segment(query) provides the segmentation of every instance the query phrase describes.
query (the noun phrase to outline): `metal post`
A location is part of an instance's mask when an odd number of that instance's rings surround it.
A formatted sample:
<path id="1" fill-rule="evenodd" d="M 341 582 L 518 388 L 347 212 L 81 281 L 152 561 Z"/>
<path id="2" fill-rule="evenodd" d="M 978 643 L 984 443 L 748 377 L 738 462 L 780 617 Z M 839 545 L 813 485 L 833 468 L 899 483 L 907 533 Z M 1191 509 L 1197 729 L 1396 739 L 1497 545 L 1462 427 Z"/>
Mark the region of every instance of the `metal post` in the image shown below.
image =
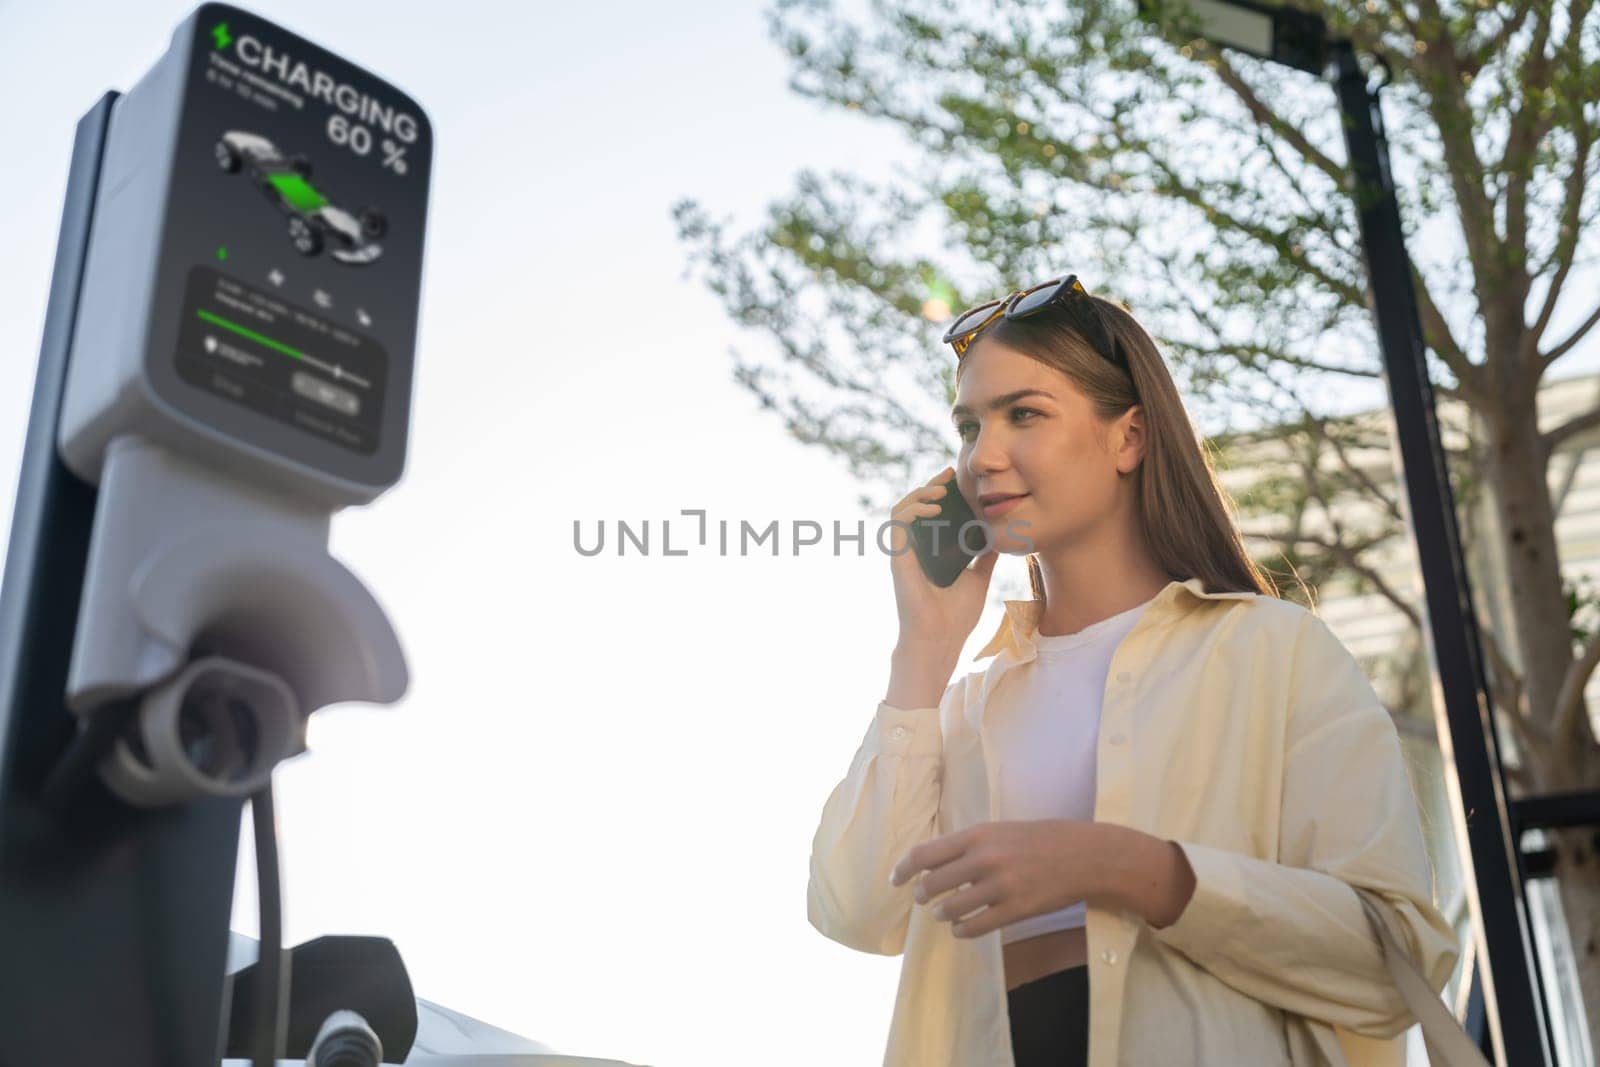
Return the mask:
<path id="1" fill-rule="evenodd" d="M 140 810 L 114 800 L 90 773 L 64 809 L 46 801 L 45 779 L 75 736 L 76 722 L 63 700 L 97 492 L 63 467 L 56 448 L 58 418 L 107 128 L 117 94 L 112 91 L 84 116 L 78 126 L 0 600 L 0 1064 L 63 1067 L 215 1067 L 221 1057 L 224 980 L 242 801 L 212 797 L 161 810 Z"/>
<path id="2" fill-rule="evenodd" d="M 1331 45 L 1362 237 L 1399 448 L 1400 469 L 1426 601 L 1423 630 L 1435 665 L 1437 691 L 1433 703 L 1481 967 L 1483 1000 L 1496 1056 L 1501 1064 L 1553 1064 L 1553 1047 L 1527 915 L 1511 808 L 1507 798 L 1470 590 L 1425 357 L 1411 271 L 1389 168 L 1379 101 L 1347 40 Z"/>

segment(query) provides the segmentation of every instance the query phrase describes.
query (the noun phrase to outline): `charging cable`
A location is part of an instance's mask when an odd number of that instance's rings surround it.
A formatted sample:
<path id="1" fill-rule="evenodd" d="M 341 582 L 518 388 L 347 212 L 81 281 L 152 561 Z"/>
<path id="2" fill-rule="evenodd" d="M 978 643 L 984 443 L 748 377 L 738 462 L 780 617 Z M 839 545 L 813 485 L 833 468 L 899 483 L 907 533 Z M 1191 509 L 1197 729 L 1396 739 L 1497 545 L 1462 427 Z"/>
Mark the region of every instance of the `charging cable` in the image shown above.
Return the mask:
<path id="1" fill-rule="evenodd" d="M 382 1042 L 361 1014 L 348 1010 L 338 1010 L 329 1015 L 321 1027 L 305 1061 L 308 1067 L 379 1067 L 382 1061 L 383 1051 Z"/>
<path id="2" fill-rule="evenodd" d="M 255 1003 L 253 1067 L 275 1067 L 283 1036 L 282 1008 L 287 1001 L 283 995 L 282 902 L 271 778 L 251 798 L 257 869 L 260 935 L 258 968 L 259 994 Z"/>

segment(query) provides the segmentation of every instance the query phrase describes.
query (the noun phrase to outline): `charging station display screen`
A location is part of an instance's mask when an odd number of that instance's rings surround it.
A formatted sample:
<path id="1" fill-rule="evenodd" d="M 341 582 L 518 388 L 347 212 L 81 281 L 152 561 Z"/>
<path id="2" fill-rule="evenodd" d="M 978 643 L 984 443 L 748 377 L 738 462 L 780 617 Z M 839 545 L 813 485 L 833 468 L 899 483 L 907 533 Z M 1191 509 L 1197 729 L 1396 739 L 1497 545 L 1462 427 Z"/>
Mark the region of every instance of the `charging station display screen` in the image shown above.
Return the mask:
<path id="1" fill-rule="evenodd" d="M 190 20 L 181 112 L 165 229 L 148 376 L 162 398 L 232 436 L 333 475 L 370 485 L 393 483 L 401 470 L 410 394 L 431 151 L 431 129 L 416 103 L 388 83 L 294 34 L 227 4 L 206 4 Z"/>
<path id="2" fill-rule="evenodd" d="M 344 447 L 370 455 L 376 448 L 387 360 L 380 345 L 327 318 L 204 266 L 192 269 L 177 352 L 179 375 L 197 387 L 234 400 L 272 418 L 297 426 Z"/>

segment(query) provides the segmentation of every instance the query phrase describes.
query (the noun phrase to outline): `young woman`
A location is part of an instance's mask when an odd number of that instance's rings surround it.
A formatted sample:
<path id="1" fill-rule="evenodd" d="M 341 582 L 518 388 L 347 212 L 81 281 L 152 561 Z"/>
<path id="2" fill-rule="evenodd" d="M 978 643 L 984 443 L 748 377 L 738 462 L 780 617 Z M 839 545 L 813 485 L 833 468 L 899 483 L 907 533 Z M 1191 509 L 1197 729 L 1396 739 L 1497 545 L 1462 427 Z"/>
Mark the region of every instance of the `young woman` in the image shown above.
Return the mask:
<path id="1" fill-rule="evenodd" d="M 845 777 L 828 796 L 811 850 L 807 917 L 826 936 L 861 951 L 904 956 L 884 1062 L 887 1067 L 1402 1064 L 1404 1030 L 1415 1021 L 1391 978 L 1357 892 L 1376 900 L 1434 990 L 1442 989 L 1458 959 L 1455 933 L 1436 907 L 1418 814 L 1392 721 L 1356 662 L 1316 615 L 1281 597 L 1247 556 L 1221 491 L 1154 342 L 1130 314 L 1066 276 L 965 312 L 945 335 L 956 351 L 958 461 L 906 496 L 892 511 L 891 569 L 900 622 L 887 691 Z M 992 544 L 951 587 L 933 585 L 907 547 L 908 523 L 934 514 L 950 475 L 983 520 Z M 950 682 L 982 610 L 998 554 L 1026 554 L 1033 599 L 1007 602 L 1002 626 L 976 658 L 995 656 L 985 668 Z"/>

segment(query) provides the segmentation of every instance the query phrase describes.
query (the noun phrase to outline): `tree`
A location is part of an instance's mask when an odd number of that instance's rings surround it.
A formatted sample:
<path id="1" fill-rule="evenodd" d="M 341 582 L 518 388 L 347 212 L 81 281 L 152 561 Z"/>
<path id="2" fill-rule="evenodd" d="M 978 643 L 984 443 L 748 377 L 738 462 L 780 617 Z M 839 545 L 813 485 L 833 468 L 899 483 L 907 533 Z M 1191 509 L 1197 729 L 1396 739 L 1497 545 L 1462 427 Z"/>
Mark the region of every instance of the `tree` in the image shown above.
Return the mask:
<path id="1" fill-rule="evenodd" d="M 868 11 L 847 15 L 827 0 L 778 0 L 770 30 L 791 57 L 796 92 L 877 120 L 915 146 L 916 162 L 889 183 L 807 171 L 759 229 L 737 238 L 692 200 L 674 208 L 682 239 L 732 316 L 778 342 L 778 360 L 735 359 L 735 377 L 800 440 L 835 452 L 857 476 L 904 489 L 949 455 L 954 365 L 937 332 L 953 310 L 1068 269 L 1102 280 L 1153 331 L 1223 466 L 1268 442 L 1291 461 L 1235 496 L 1263 566 L 1379 591 L 1414 625 L 1405 675 L 1419 679 L 1421 606 L 1370 562 L 1406 529 L 1396 489 L 1353 456 L 1389 448 L 1381 429 L 1335 408 L 1353 388 L 1380 399 L 1381 370 L 1343 140 L 1329 88 L 1315 79 L 1153 30 L 1129 0 L 982 4 L 951 0 L 873 0 Z M 1600 319 L 1593 290 L 1568 292 L 1568 280 L 1592 262 L 1594 140 L 1600 116 L 1600 24 L 1589 0 L 1298 0 L 1393 76 L 1385 96 L 1393 170 L 1414 259 L 1418 303 L 1436 395 L 1467 412 L 1450 467 L 1458 502 L 1484 492 L 1498 521 L 1494 544 L 1513 590 L 1510 633 L 1482 629 L 1495 705 L 1517 740 L 1516 793 L 1600 788 L 1600 761 L 1583 690 L 1600 658 L 1600 635 L 1579 624 L 1596 603 L 1585 587 L 1562 576 L 1548 475 L 1556 449 L 1600 425 L 1600 409 L 1542 428 L 1538 387 L 1553 364 L 1576 349 Z M 1557 832 L 1555 872 L 1579 965 L 1586 1014 L 1600 1042 L 1600 863 L 1593 828 Z M 1569 333 L 1552 337 L 1551 323 L 1563 296 L 1581 312 Z M 1416 255 L 1422 234 L 1446 250 L 1429 263 Z"/>

